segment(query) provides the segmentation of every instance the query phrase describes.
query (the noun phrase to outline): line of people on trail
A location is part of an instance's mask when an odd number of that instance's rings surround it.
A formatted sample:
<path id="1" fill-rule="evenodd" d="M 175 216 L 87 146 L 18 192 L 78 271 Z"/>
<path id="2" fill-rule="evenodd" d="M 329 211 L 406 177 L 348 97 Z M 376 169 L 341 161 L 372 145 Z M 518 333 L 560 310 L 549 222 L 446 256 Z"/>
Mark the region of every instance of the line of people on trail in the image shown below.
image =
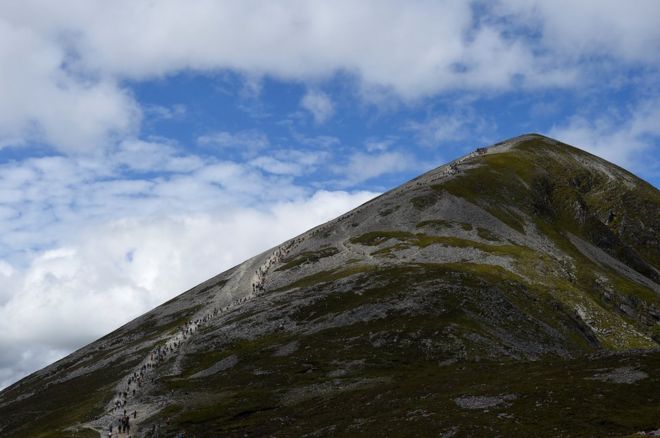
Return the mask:
<path id="1" fill-rule="evenodd" d="M 114 436 L 112 431 L 116 430 L 118 434 L 126 434 L 130 433 L 131 427 L 130 418 L 131 420 L 131 415 L 127 414 L 125 409 L 123 415 L 110 424 L 108 432 L 108 437 L 111 438 Z M 134 411 L 132 415 L 134 421 L 137 417 L 137 411 Z"/>
<path id="2" fill-rule="evenodd" d="M 273 264 L 281 262 L 289 253 L 293 247 L 302 241 L 302 237 L 298 237 L 288 242 L 275 249 L 273 253 L 255 272 L 256 279 L 252 282 L 252 291 L 254 295 L 260 292 L 264 292 L 265 288 L 264 287 L 266 274 Z"/>
<path id="3" fill-rule="evenodd" d="M 188 321 L 176 331 L 176 335 L 162 345 L 160 345 L 150 352 L 146 362 L 141 365 L 139 369 L 135 371 L 128 377 L 126 391 L 122 391 L 117 394 L 112 412 L 113 413 L 126 407 L 128 399 L 137 396 L 136 388 L 140 389 L 145 385 L 148 374 L 154 371 L 158 365 L 164 362 L 181 347 L 182 343 L 188 339 L 211 319 L 228 310 L 233 306 L 247 301 L 250 297 L 243 297 L 227 305 L 221 309 L 215 308 L 209 313 L 200 318 Z M 294 239 L 276 250 L 256 272 L 258 281 L 252 284 L 253 293 L 264 290 L 263 286 L 265 279 L 265 275 L 273 264 L 282 260 L 301 239 Z M 116 420 L 119 433 L 130 433 L 130 416 L 126 415 L 126 408 L 124 413 L 109 426 L 109 436 L 112 436 L 113 427 Z M 137 411 L 133 411 L 133 418 L 137 418 Z M 152 376 L 149 381 L 154 384 L 155 380 Z"/>
<path id="4" fill-rule="evenodd" d="M 150 353 L 146 362 L 145 362 L 126 379 L 126 390 L 118 392 L 111 412 L 114 413 L 126 407 L 129 398 L 138 396 L 137 390 L 141 389 L 146 382 L 149 374 L 154 371 L 159 364 L 164 361 L 173 353 L 180 348 L 181 344 L 195 333 L 200 327 L 211 319 L 219 314 L 219 310 L 216 307 L 213 312 L 202 317 L 187 322 L 182 326 L 178 330 L 174 340 L 170 339 L 163 345 L 158 346 Z M 110 424 L 108 436 L 112 436 L 113 426 L 120 433 L 130 433 L 130 416 L 126 414 L 126 408 L 123 413 Z M 136 409 L 133 413 L 133 419 L 138 418 Z M 154 383 L 155 379 L 152 375 L 149 382 Z"/>

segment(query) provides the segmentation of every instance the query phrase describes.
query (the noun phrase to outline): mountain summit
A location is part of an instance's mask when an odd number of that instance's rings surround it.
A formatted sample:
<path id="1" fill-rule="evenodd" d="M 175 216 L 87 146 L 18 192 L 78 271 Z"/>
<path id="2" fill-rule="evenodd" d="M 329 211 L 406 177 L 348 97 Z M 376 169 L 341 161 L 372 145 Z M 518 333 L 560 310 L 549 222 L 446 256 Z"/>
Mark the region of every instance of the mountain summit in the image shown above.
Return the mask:
<path id="1" fill-rule="evenodd" d="M 532 133 L 480 149 L 420 176 L 339 217 L 259 255 L 203 283 L 50 366 L 0 392 L 0 435 L 4 437 L 106 436 L 111 426 L 115 436 L 187 436 L 620 436 L 660 429 L 660 191 L 626 171 L 584 151 Z"/>

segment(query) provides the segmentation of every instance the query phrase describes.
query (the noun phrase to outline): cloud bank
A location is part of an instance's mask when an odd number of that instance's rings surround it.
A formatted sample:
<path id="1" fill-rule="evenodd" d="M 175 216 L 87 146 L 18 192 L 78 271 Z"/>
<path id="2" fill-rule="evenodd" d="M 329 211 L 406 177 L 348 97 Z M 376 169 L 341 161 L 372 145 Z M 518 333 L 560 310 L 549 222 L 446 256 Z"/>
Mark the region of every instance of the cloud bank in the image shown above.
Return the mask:
<path id="1" fill-rule="evenodd" d="M 658 70 L 660 39 L 656 18 L 660 13 L 660 3 L 653 0 L 639 0 L 634 7 L 612 0 L 574 2 L 542 0 L 499 0 L 492 2 L 450 0 L 401 2 L 340 0 L 309 2 L 296 0 L 278 2 L 258 1 L 165 0 L 157 3 L 145 0 L 91 1 L 64 0 L 56 3 L 30 0 L 18 2 L 3 1 L 0 13 L 0 144 L 17 144 L 30 139 L 45 142 L 69 152 L 99 148 L 113 138 L 135 132 L 142 112 L 123 81 L 159 78 L 181 71 L 207 72 L 225 70 L 241 72 L 248 78 L 263 76 L 299 81 L 320 81 L 341 73 L 353 78 L 365 96 L 373 96 L 375 89 L 407 101 L 457 89 L 495 91 L 523 87 L 573 87 L 604 79 L 593 75 L 593 65 L 624 63 Z M 319 124 L 333 113 L 327 96 L 311 93 L 303 99 L 303 106 L 310 110 Z"/>

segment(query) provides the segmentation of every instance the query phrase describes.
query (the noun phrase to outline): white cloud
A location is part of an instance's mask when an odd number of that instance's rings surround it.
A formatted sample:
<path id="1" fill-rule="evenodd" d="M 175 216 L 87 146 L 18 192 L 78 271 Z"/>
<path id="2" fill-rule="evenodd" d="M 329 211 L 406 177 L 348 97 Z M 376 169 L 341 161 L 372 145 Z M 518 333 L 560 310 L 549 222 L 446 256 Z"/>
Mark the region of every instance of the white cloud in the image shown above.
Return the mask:
<path id="1" fill-rule="evenodd" d="M 432 147 L 440 144 L 446 141 L 459 140 L 463 138 L 467 135 L 467 121 L 461 116 L 450 115 L 452 116 L 436 116 L 424 122 L 410 122 L 408 128 L 416 134 L 421 144 Z"/>
<path id="2" fill-rule="evenodd" d="M 61 349 L 72 349 L 94 336 L 101 335 L 122 323 L 137 316 L 192 286 L 262 251 L 339 214 L 373 197 L 373 193 L 319 192 L 312 196 L 299 200 L 274 203 L 262 211 L 235 205 L 222 214 L 198 214 L 172 215 L 157 219 L 123 219 L 82 228 L 65 246 L 39 253 L 25 269 L 15 268 L 4 262 L 2 274 L 17 278 L 12 282 L 18 287 L 0 309 L 0 336 L 5 342 L 49 345 Z M 110 307 L 113 312 L 99 312 Z"/>
<path id="3" fill-rule="evenodd" d="M 50 157 L 32 158 L 0 165 L 0 247 L 0 257 L 31 258 L 30 249 L 46 247 L 74 236 L 81 226 L 125 218 L 144 217 L 158 218 L 173 214 L 196 214 L 222 211 L 234 205 L 254 206 L 267 205 L 280 201 L 299 198 L 308 194 L 307 189 L 293 184 L 288 176 L 265 174 L 255 166 L 179 153 L 172 146 L 134 140 L 122 144 L 118 152 L 106 159 L 90 160 L 83 158 Z M 297 163 L 301 170 L 310 164 L 310 158 L 303 154 Z"/>
<path id="4" fill-rule="evenodd" d="M 360 1 L 340 0 L 310 2 L 295 0 L 278 2 L 260 1 L 164 0 L 155 4 L 147 0 L 89 1 L 67 0 L 52 2 L 29 0 L 17 2 L 3 1 L 0 16 L 0 146 L 35 140 L 51 144 L 66 152 L 96 150 L 114 138 L 136 135 L 142 113 L 132 95 L 118 84 L 125 79 L 140 80 L 163 77 L 181 71 L 204 72 L 235 71 L 247 77 L 242 96 L 259 96 L 263 76 L 316 84 L 338 74 L 354 78 L 367 99 L 375 92 L 410 101 L 455 89 L 504 90 L 519 87 L 566 87 L 590 80 L 588 64 L 599 55 L 615 60 L 614 65 L 642 65 L 657 69 L 660 59 L 660 30 L 656 18 L 660 13 L 660 3 L 654 0 L 639 0 L 634 7 L 616 0 L 589 0 L 576 3 L 568 0 L 499 0 L 484 7 L 481 1 L 444 0 L 433 2 Z M 314 90 L 303 98 L 303 106 L 313 113 L 316 123 L 324 123 L 334 112 L 328 96 Z M 153 107 L 145 111 L 165 117 L 180 117 L 180 111 Z"/>
<path id="5" fill-rule="evenodd" d="M 368 152 L 382 152 L 388 150 L 396 140 L 390 138 L 386 139 L 377 139 L 371 138 L 365 143 L 365 147 Z"/>
<path id="6" fill-rule="evenodd" d="M 270 156 L 262 156 L 251 160 L 249 164 L 260 169 L 272 174 L 285 175 L 300 175 L 302 171 L 301 167 L 296 163 L 282 161 Z"/>
<path id="7" fill-rule="evenodd" d="M 299 176 L 310 174 L 314 172 L 324 160 L 328 160 L 332 155 L 325 151 L 305 151 L 293 149 L 271 149 L 267 155 L 257 157 L 247 162 L 248 165 L 272 174 L 280 175 Z"/>
<path id="8" fill-rule="evenodd" d="M 200 136 L 197 140 L 198 144 L 206 146 L 213 146 L 226 149 L 237 149 L 246 156 L 253 156 L 259 151 L 264 149 L 270 146 L 270 142 L 266 135 L 261 132 L 250 130 L 245 131 L 233 132 L 222 131 Z"/>
<path id="9" fill-rule="evenodd" d="M 54 38 L 40 33 L 30 26 L 8 21 L 0 12 L 0 113 L 0 145 L 16 145 L 31 140 L 50 143 L 67 152 L 79 152 L 97 148 L 109 143 L 113 137 L 132 132 L 139 125 L 140 111 L 132 97 L 112 80 L 102 78 L 80 77 L 66 68 L 68 53 Z"/>
<path id="10" fill-rule="evenodd" d="M 0 263 L 0 278 L 7 277 L 12 281 L 1 283 L 0 299 L 11 284 L 12 289 L 8 297 L 0 301 L 0 351 L 9 352 L 10 356 L 0 355 L 0 388 L 64 355 L 206 279 L 233 266 L 258 253 L 318 224 L 330 219 L 366 201 L 377 194 L 367 192 L 321 192 L 299 200 L 275 203 L 263 209 L 233 207 L 222 215 L 197 214 L 165 217 L 155 221 L 150 219 L 119 220 L 84 228 L 64 247 L 38 253 L 25 269 L 13 268 L 5 262 Z"/>
<path id="11" fill-rule="evenodd" d="M 617 0 L 582 0 L 578 2 L 567 0 L 498 0 L 500 12 L 511 14 L 518 26 L 526 26 L 540 33 L 541 43 L 543 47 L 567 60 L 571 58 L 586 60 L 595 55 L 613 57 L 625 61 L 639 62 L 657 66 L 660 61 L 660 29 L 657 18 L 660 14 L 660 3 L 654 0 L 637 0 L 631 4 Z"/>
<path id="12" fill-rule="evenodd" d="M 150 116 L 156 119 L 165 120 L 179 120 L 183 119 L 186 114 L 187 110 L 186 106 L 182 104 L 175 104 L 170 106 L 154 105 L 148 105 L 144 106 L 144 111 L 145 115 Z"/>
<path id="13" fill-rule="evenodd" d="M 433 2 L 414 1 L 403 4 L 393 1 L 363 1 L 358 4 L 348 0 L 319 1 L 311 3 L 295 0 L 274 3 L 266 1 L 227 2 L 206 0 L 162 1 L 156 6 L 146 1 L 126 0 L 109 3 L 98 1 L 49 4 L 28 0 L 21 2 L 8 2 L 2 7 L 5 21 L 42 37 L 75 35 L 75 38 L 59 38 L 59 42 L 77 55 L 71 61 L 72 66 L 82 71 L 101 72 L 114 76 L 141 79 L 187 69 L 201 71 L 230 69 L 247 73 L 256 83 L 263 74 L 295 80 L 324 79 L 336 72 L 348 72 L 370 85 L 387 87 L 408 98 L 458 87 L 508 87 L 516 77 L 566 80 L 552 75 L 553 71 L 564 71 L 559 66 L 545 63 L 526 42 L 526 36 L 512 34 L 492 20 L 478 20 L 474 13 L 474 2 L 453 0 Z M 593 1 L 567 6 L 565 2 L 500 0 L 500 8 L 491 8 L 491 12 L 506 14 L 520 27 L 530 15 L 539 19 L 547 41 L 595 41 L 582 47 L 572 44 L 571 48 L 587 52 L 601 48 L 598 42 L 605 41 L 612 47 L 621 47 L 621 57 L 630 51 L 641 54 L 658 48 L 658 33 L 653 18 L 658 2 L 644 1 L 644 7 L 630 8 L 620 2 Z M 611 37 L 605 31 L 611 26 L 614 32 Z M 123 23 L 117 32 L 117 22 Z"/>
<path id="14" fill-rule="evenodd" d="M 113 153 L 111 158 L 116 164 L 135 171 L 152 172 L 156 169 L 168 172 L 184 172 L 194 170 L 202 166 L 203 162 L 199 157 L 193 156 L 181 156 L 173 146 L 163 143 L 145 141 L 137 139 L 129 139 L 121 142 Z"/>
<path id="15" fill-rule="evenodd" d="M 475 114 L 473 110 L 467 110 L 457 110 L 451 113 L 432 116 L 423 121 L 410 121 L 406 126 L 408 130 L 414 133 L 421 145 L 428 147 L 436 147 L 448 142 L 460 140 L 480 134 L 489 128 L 493 130 L 493 124 L 482 117 Z"/>
<path id="16" fill-rule="evenodd" d="M 0 215 L 0 331 L 0 387 L 36 369 L 105 333 L 202 281 L 260 252 L 364 202 L 377 194 L 368 192 L 310 192 L 285 178 L 263 174 L 251 165 L 178 155 L 173 146 L 136 141 L 123 146 L 115 161 L 106 161 L 103 166 L 77 158 L 53 157 L 35 158 L 3 165 L 0 171 L 0 193 L 3 210 Z M 120 172 L 125 162 L 140 163 L 142 153 L 153 150 L 159 161 L 148 165 L 158 173 L 158 177 L 129 179 Z M 194 166 L 174 164 L 178 158 Z M 310 158 L 300 156 L 299 163 Z"/>
<path id="17" fill-rule="evenodd" d="M 303 97 L 300 103 L 302 107 L 311 113 L 316 124 L 324 124 L 334 113 L 334 104 L 328 95 L 318 90 L 309 90 Z"/>
<path id="18" fill-rule="evenodd" d="M 578 115 L 570 119 L 567 123 L 555 126 L 551 129 L 548 135 L 570 144 L 577 146 L 628 169 L 644 173 L 656 173 L 660 171 L 660 164 L 656 159 L 657 146 L 660 136 L 660 99 L 656 98 L 642 102 L 624 109 L 611 107 L 602 114 L 595 116 Z"/>
<path id="19" fill-rule="evenodd" d="M 388 152 L 368 154 L 360 152 L 352 154 L 345 165 L 339 166 L 335 166 L 335 172 L 342 175 L 342 179 L 336 182 L 341 187 L 346 187 L 375 178 L 382 175 L 420 169 L 423 167 L 409 154 L 397 151 L 392 151 Z"/>

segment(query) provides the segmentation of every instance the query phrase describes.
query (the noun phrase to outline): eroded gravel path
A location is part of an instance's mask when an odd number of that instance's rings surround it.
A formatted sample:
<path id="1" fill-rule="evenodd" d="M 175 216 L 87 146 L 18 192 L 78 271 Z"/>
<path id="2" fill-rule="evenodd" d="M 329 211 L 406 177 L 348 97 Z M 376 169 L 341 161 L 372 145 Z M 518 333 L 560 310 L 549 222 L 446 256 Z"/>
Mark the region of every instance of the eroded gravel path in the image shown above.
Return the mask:
<path id="1" fill-rule="evenodd" d="M 148 429 L 142 426 L 147 420 L 153 420 L 171 401 L 166 394 L 162 396 L 153 396 L 150 392 L 158 378 L 162 376 L 162 369 L 171 364 L 170 370 L 175 373 L 180 372 L 181 354 L 185 349 L 187 344 L 202 328 L 232 309 L 256 297 L 265 290 L 265 283 L 268 272 L 276 265 L 281 263 L 302 239 L 298 238 L 287 242 L 273 250 L 249 277 L 249 292 L 242 297 L 235 300 L 224 306 L 220 305 L 221 299 L 214 300 L 211 305 L 197 313 L 181 326 L 177 327 L 172 335 L 163 337 L 157 346 L 115 386 L 113 398 L 106 407 L 102 416 L 90 422 L 79 425 L 76 429 L 91 429 L 99 433 L 100 438 L 122 438 L 152 436 L 153 426 Z M 249 273 L 242 272 L 238 277 L 243 277 Z M 130 428 L 125 427 L 127 420 Z"/>

